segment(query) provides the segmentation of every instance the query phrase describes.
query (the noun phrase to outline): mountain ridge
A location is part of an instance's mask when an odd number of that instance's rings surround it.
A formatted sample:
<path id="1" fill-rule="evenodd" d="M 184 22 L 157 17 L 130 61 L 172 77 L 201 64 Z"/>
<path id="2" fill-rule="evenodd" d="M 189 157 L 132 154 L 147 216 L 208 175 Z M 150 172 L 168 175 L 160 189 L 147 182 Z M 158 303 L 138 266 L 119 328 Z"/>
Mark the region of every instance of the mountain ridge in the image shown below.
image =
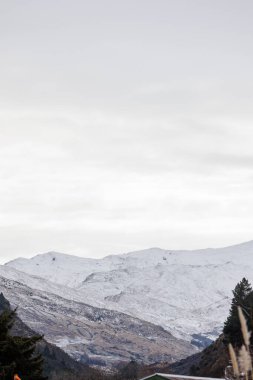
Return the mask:
<path id="1" fill-rule="evenodd" d="M 252 257 L 253 253 L 253 240 L 233 246 L 192 250 L 164 250 L 160 248 L 154 248 L 117 255 L 109 255 L 102 259 L 90 259 L 53 252 L 38 255 L 31 259 L 15 260 L 6 264 L 3 268 L 13 268 L 19 271 L 37 277 L 22 279 L 28 286 L 31 281 L 42 290 L 47 286 L 51 286 L 51 292 L 60 295 L 64 293 L 67 298 L 86 303 L 95 307 L 105 308 L 126 314 L 161 326 L 178 338 L 186 340 L 199 347 L 217 338 L 221 331 L 223 322 L 227 315 L 230 306 L 231 292 L 235 285 L 245 276 L 251 280 L 253 269 Z M 47 285 L 38 279 L 48 281 Z"/>
<path id="2" fill-rule="evenodd" d="M 42 256 L 53 256 L 53 255 L 73 257 L 77 259 L 81 259 L 93 261 L 98 261 L 117 256 L 125 256 L 144 253 L 147 251 L 153 251 L 153 250 L 165 252 L 175 252 L 173 253 L 182 252 L 189 252 L 189 253 L 193 252 L 197 253 L 198 252 L 202 253 L 205 251 L 229 250 L 232 248 L 239 248 L 251 246 L 250 247 L 251 250 L 253 247 L 253 239 L 245 242 L 224 246 L 190 249 L 167 249 L 159 247 L 155 247 L 145 248 L 138 250 L 130 251 L 117 254 L 110 254 L 103 256 L 105 257 L 97 258 L 86 257 L 68 253 L 51 250 L 46 252 L 38 253 L 31 257 L 27 258 L 20 256 L 4 263 L 3 265 L 9 265 L 14 262 L 21 260 L 28 261 L 36 258 Z"/>

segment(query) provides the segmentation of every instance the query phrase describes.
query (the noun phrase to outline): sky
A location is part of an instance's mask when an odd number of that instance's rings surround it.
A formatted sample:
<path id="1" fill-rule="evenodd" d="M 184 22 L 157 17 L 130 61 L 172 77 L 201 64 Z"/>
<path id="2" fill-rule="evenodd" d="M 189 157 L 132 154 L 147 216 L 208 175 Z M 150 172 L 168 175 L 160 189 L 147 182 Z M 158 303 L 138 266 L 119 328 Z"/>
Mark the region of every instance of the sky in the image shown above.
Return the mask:
<path id="1" fill-rule="evenodd" d="M 27 257 L 52 250 L 88 257 L 96 257 L 153 247 L 169 249 L 188 249 L 224 246 L 253 239 L 252 225 L 253 221 L 253 54 L 252 46 L 253 28 L 253 4 L 251 0 L 92 0 L 46 0 L 40 1 L 13 0 L 0 2 L 0 263 L 22 256 Z"/>

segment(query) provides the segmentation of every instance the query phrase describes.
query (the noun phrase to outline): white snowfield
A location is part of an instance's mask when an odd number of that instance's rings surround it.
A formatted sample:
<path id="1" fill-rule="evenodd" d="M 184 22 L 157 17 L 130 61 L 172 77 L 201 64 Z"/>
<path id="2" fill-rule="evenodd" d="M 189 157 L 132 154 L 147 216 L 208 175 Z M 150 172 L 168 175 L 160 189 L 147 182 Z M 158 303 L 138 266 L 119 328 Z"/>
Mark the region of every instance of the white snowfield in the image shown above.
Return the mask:
<path id="1" fill-rule="evenodd" d="M 5 269 L 10 271 L 14 267 L 16 276 L 20 273 L 20 281 L 34 288 L 48 291 L 67 298 L 81 301 L 91 305 L 123 312 L 132 316 L 160 325 L 169 331 L 175 336 L 190 341 L 194 338 L 197 340 L 206 337 L 213 339 L 218 335 L 228 314 L 233 288 L 244 277 L 248 278 L 250 282 L 253 281 L 253 240 L 239 245 L 217 249 L 209 249 L 190 251 L 177 251 L 154 248 L 125 254 L 108 256 L 103 259 L 88 259 L 52 252 L 36 256 L 31 259 L 20 258 L 6 264 Z M 25 272 L 27 276 L 19 272 Z M 43 282 L 40 278 L 47 280 Z"/>

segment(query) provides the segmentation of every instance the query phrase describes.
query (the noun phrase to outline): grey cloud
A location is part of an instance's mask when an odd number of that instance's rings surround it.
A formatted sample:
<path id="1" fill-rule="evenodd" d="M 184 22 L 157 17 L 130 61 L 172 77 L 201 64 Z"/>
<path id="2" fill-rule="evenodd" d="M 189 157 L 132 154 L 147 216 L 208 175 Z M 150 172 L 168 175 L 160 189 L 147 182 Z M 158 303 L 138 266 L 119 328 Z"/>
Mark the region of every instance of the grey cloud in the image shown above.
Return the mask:
<path id="1" fill-rule="evenodd" d="M 250 239 L 253 212 L 252 187 L 252 86 L 253 82 L 251 40 L 253 29 L 251 18 L 253 6 L 251 1 L 238 2 L 233 0 L 219 2 L 196 0 L 180 0 L 100 1 L 62 1 L 60 7 L 57 1 L 29 2 L 17 0 L 0 4 L 1 59 L 0 82 L 0 251 L 3 258 L 31 254 L 53 249 L 83 255 L 97 256 L 151 246 L 162 246 L 166 248 L 188 248 L 223 245 Z"/>

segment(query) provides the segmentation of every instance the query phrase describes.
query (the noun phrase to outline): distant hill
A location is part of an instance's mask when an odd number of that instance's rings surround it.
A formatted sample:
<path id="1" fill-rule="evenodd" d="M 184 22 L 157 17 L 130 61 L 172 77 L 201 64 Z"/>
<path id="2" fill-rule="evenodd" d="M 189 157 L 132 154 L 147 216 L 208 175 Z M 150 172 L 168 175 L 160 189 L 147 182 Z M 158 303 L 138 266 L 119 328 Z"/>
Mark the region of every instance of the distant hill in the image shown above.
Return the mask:
<path id="1" fill-rule="evenodd" d="M 228 351 L 223 342 L 223 338 L 222 334 L 219 338 L 208 347 L 203 350 L 203 351 L 190 356 L 175 363 L 154 363 L 148 366 L 142 366 L 139 370 L 141 374 L 141 378 L 147 376 L 153 373 L 175 373 L 173 374 L 203 377 L 224 378 L 224 371 L 225 367 L 229 364 L 229 360 Z"/>
<path id="2" fill-rule="evenodd" d="M 220 378 L 224 378 L 224 369 L 229 363 L 228 349 L 225 346 L 223 342 L 223 338 L 222 334 L 219 338 L 208 347 L 201 352 L 191 356 L 178 362 L 179 363 L 174 363 L 170 366 L 170 370 L 174 373 L 181 374 L 186 374 L 194 376 Z"/>

